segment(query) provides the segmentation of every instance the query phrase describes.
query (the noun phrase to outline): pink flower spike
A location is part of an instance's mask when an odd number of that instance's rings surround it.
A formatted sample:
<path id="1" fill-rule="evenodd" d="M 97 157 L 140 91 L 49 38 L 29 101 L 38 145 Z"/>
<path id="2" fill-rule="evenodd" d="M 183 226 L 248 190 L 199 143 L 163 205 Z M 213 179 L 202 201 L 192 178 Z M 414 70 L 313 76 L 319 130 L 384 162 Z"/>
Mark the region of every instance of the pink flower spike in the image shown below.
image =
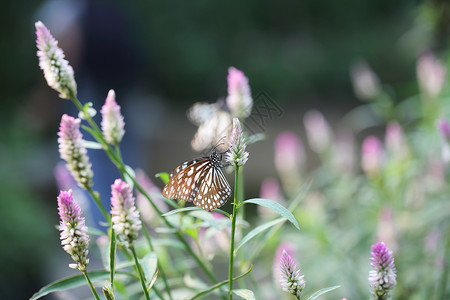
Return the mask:
<path id="1" fill-rule="evenodd" d="M 280 280 L 283 291 L 288 292 L 293 295 L 298 299 L 300 299 L 301 293 L 304 288 L 306 284 L 304 279 L 304 275 L 300 275 L 301 270 L 297 266 L 295 262 L 292 258 L 287 252 L 283 250 L 283 251 L 280 263 L 281 275 L 282 280 Z"/>
<path id="2" fill-rule="evenodd" d="M 392 255 L 392 251 L 389 250 L 383 242 L 379 242 L 376 244 L 372 245 L 371 258 L 370 258 L 372 269 L 369 273 L 369 277 L 368 278 L 371 290 L 372 299 L 381 300 L 386 300 L 391 298 L 390 293 L 392 289 L 396 284 L 396 269 L 394 263 L 394 259 Z"/>
<path id="3" fill-rule="evenodd" d="M 38 47 L 37 55 L 39 58 L 39 65 L 43 72 L 48 85 L 52 88 L 60 93 L 59 96 L 64 99 L 71 99 L 72 97 L 76 97 L 77 92 L 77 88 L 72 67 L 69 64 L 65 57 L 63 50 L 58 47 L 58 43 L 51 34 L 44 24 L 40 21 L 35 23 L 37 40 L 36 39 L 37 49 Z"/>
<path id="4" fill-rule="evenodd" d="M 91 164 L 87 155 L 87 151 L 83 143 L 83 137 L 80 131 L 80 125 L 81 121 L 65 114 L 62 117 L 58 133 L 59 139 L 58 137 L 59 150 L 61 158 L 65 160 L 67 164 L 66 165 L 75 180 L 81 188 L 88 189 L 92 187 L 92 181 L 93 173 L 91 169 Z"/>
<path id="5" fill-rule="evenodd" d="M 111 89 L 108 94 L 104 104 L 101 110 L 102 119 L 101 124 L 102 131 L 106 141 L 112 145 L 118 145 L 121 141 L 125 132 L 124 129 L 124 120 L 121 114 L 121 108 L 117 103 L 115 99 L 115 92 Z"/>
<path id="6" fill-rule="evenodd" d="M 233 117 L 237 117 L 240 119 L 244 119 L 251 115 L 252 108 L 253 104 L 253 100 L 251 96 L 250 85 L 249 87 L 248 79 L 241 70 L 239 70 L 231 66 L 228 70 L 228 75 L 227 79 L 228 83 L 228 96 L 226 100 L 229 108 Z"/>
<path id="7" fill-rule="evenodd" d="M 69 254 L 76 263 L 77 264 L 70 264 L 69 267 L 77 269 L 84 272 L 89 262 L 87 258 L 88 252 L 89 236 L 86 234 L 88 229 L 85 225 L 85 218 L 82 217 L 81 210 L 77 202 L 73 199 L 72 190 L 61 191 L 57 199 L 58 203 L 58 210 L 60 218 L 60 224 L 59 226 L 61 242 L 64 250 Z"/>
<path id="8" fill-rule="evenodd" d="M 227 152 L 225 158 L 227 162 L 236 167 L 239 167 L 244 165 L 248 159 L 249 154 L 246 150 L 246 142 L 241 128 L 240 123 L 238 118 L 233 118 L 233 126 L 232 135 L 229 144 L 229 152 Z"/>
<path id="9" fill-rule="evenodd" d="M 112 208 L 111 211 L 113 228 L 121 241 L 125 246 L 129 246 L 138 236 L 141 226 L 140 216 L 135 204 L 135 199 L 133 196 L 129 185 L 120 179 L 116 179 L 114 183 L 111 187 L 111 204 Z"/>

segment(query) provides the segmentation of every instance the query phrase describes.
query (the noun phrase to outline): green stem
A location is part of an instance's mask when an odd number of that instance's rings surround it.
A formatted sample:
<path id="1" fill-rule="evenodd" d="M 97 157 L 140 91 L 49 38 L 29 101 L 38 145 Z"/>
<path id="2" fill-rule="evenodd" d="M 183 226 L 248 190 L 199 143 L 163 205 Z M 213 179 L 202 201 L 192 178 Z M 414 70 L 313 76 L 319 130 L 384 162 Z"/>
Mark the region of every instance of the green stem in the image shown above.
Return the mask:
<path id="1" fill-rule="evenodd" d="M 226 280 L 216 284 L 205 290 L 198 293 L 191 298 L 191 300 L 197 299 L 199 297 L 209 293 L 218 288 L 222 286 L 227 284 L 229 281 L 230 280 Z M 243 277 L 251 272 L 253 268 L 253 265 L 251 265 L 249 270 L 242 274 L 232 279 L 234 281 Z"/>
<path id="2" fill-rule="evenodd" d="M 233 208 L 232 218 L 231 231 L 230 252 L 229 263 L 229 299 L 231 300 L 232 299 L 233 275 L 234 253 L 235 232 L 236 222 L 236 211 L 238 203 L 238 198 L 237 200 L 239 193 L 238 194 L 239 180 L 239 168 L 240 167 L 236 166 L 235 175 L 234 197 Z"/>
<path id="3" fill-rule="evenodd" d="M 103 215 L 108 223 L 111 223 L 111 219 L 105 208 L 101 202 L 100 198 L 99 193 L 92 190 L 90 187 L 87 189 L 89 193 L 94 200 L 98 207 L 101 211 Z"/>
<path id="4" fill-rule="evenodd" d="M 86 270 L 82 272 L 85 277 L 92 292 L 95 298 L 95 299 L 100 300 L 100 299 L 90 279 Z"/>
<path id="5" fill-rule="evenodd" d="M 145 279 L 141 266 L 139 262 L 133 245 L 132 246 L 131 244 L 130 249 L 133 255 L 138 272 L 140 280 L 145 296 L 147 300 L 150 300 L 150 297 L 146 286 Z"/>
<path id="6" fill-rule="evenodd" d="M 158 259 L 157 260 L 157 266 L 162 279 L 166 290 L 168 295 L 171 300 L 173 299 L 171 294 L 171 290 L 168 284 L 167 277 L 166 277 L 164 269 L 162 268 Z M 142 230 L 143 234 L 146 239 L 150 249 L 150 251 L 157 253 L 154 250 L 154 248 L 150 238 L 150 236 L 145 227 L 146 226 L 142 226 Z"/>

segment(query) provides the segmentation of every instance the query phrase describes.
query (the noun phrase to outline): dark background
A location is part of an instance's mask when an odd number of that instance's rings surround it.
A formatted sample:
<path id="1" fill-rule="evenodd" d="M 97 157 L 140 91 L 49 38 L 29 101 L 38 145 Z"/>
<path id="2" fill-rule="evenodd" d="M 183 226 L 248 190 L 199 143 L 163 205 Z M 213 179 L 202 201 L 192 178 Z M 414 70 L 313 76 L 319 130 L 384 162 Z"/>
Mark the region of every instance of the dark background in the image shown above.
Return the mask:
<path id="1" fill-rule="evenodd" d="M 226 76 L 229 65 L 243 70 L 249 79 L 253 94 L 264 91 L 285 111 L 282 117 L 272 120 L 265 129 L 268 139 L 251 149 L 254 160 L 247 169 L 249 176 L 248 194 L 257 195 L 261 180 L 273 173 L 273 162 L 267 162 L 266 154 L 273 158 L 273 140 L 281 130 L 301 131 L 303 113 L 310 108 L 319 108 L 332 123 L 358 103 L 353 93 L 348 69 L 356 59 L 365 59 L 385 84 L 395 90 L 395 99 L 402 99 L 416 93 L 418 89 L 415 79 L 416 58 L 424 51 L 432 49 L 442 58 L 446 59 L 449 28 L 449 5 L 444 1 L 369 0 L 235 1 L 31 1 L 3 1 L 0 15 L 1 104 L 0 119 L 0 238 L 0 298 L 5 299 L 26 299 L 43 285 L 71 271 L 61 271 L 70 260 L 60 248 L 57 229 L 56 196 L 58 192 L 53 177 L 53 168 L 59 160 L 56 139 L 59 121 L 63 113 L 76 114 L 70 101 L 58 99 L 56 92 L 47 87 L 36 57 L 34 22 L 42 20 L 58 40 L 75 71 L 80 101 L 91 101 L 99 111 L 109 89 L 114 88 L 125 116 L 127 135 L 123 147 L 123 155 L 132 167 L 141 167 L 150 175 L 173 168 L 176 164 L 195 155 L 188 145 L 197 128 L 186 119 L 185 112 L 196 101 L 213 101 L 227 94 Z M 101 163 L 105 158 L 99 154 L 92 154 L 92 161 Z M 96 189 L 108 190 L 109 184 L 101 186 L 99 178 Z"/>

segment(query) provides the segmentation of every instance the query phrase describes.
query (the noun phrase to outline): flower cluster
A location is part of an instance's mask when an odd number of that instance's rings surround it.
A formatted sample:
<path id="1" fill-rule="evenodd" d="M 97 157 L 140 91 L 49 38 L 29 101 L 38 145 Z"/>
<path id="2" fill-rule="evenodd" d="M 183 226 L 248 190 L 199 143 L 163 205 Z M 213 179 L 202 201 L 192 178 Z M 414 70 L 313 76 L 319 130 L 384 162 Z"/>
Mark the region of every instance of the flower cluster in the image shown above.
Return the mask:
<path id="1" fill-rule="evenodd" d="M 124 120 L 121 114 L 121 110 L 120 106 L 116 103 L 114 90 L 111 89 L 108 94 L 104 105 L 101 110 L 102 117 L 101 126 L 103 134 L 107 142 L 113 145 L 118 145 L 122 139 L 125 133 L 124 128 Z"/>
<path id="2" fill-rule="evenodd" d="M 368 278 L 370 286 L 371 291 L 372 299 L 383 300 L 390 299 L 390 292 L 392 288 L 396 285 L 396 269 L 394 263 L 394 259 L 391 252 L 382 241 L 372 246 L 371 257 L 370 259 L 373 270 L 369 271 L 369 276 Z"/>
<path id="3" fill-rule="evenodd" d="M 300 270 L 297 266 L 295 262 L 289 254 L 284 250 L 282 255 L 280 264 L 281 274 L 282 279 L 280 281 L 283 290 L 293 295 L 299 300 L 301 293 L 305 287 L 306 283 L 304 279 L 304 275 L 300 275 Z"/>
<path id="4" fill-rule="evenodd" d="M 72 97 L 76 97 L 77 92 L 77 88 L 72 67 L 69 64 L 65 57 L 62 49 L 58 47 L 58 43 L 51 34 L 44 24 L 40 21 L 35 23 L 37 40 L 36 39 L 37 49 L 38 47 L 37 55 L 39 58 L 39 65 L 43 72 L 49 86 L 60 93 L 59 96 L 65 99 L 69 99 Z"/>
<path id="5" fill-rule="evenodd" d="M 83 144 L 82 135 L 80 131 L 80 120 L 64 114 L 62 117 L 58 134 L 59 138 L 58 137 L 59 150 L 61 158 L 67 162 L 67 166 L 72 175 L 80 187 L 87 189 L 92 188 L 92 181 L 93 173 L 91 169 L 91 164 L 87 155 L 87 151 Z"/>
<path id="6" fill-rule="evenodd" d="M 59 226 L 61 242 L 64 250 L 71 255 L 72 259 L 77 263 L 68 265 L 74 269 L 78 269 L 83 272 L 85 271 L 89 261 L 87 257 L 88 253 L 89 236 L 87 234 L 87 228 L 85 225 L 85 218 L 82 217 L 81 210 L 77 202 L 73 199 L 72 190 L 61 191 L 57 199 L 59 215 L 61 220 Z"/>
<path id="7" fill-rule="evenodd" d="M 241 128 L 240 123 L 238 118 L 233 118 L 233 126 L 232 135 L 229 144 L 229 152 L 226 153 L 226 161 L 235 167 L 239 167 L 244 165 L 248 159 L 249 153 L 245 151 L 246 147 L 246 142 Z"/>
<path id="8" fill-rule="evenodd" d="M 112 209 L 111 209 L 113 229 L 124 245 L 128 246 L 136 239 L 141 228 L 140 216 L 135 204 L 135 199 L 133 196 L 129 185 L 120 179 L 116 179 L 114 183 L 111 187 L 111 203 Z"/>
<path id="9" fill-rule="evenodd" d="M 228 75 L 227 79 L 228 83 L 228 95 L 226 101 L 231 113 L 233 117 L 237 117 L 241 119 L 247 118 L 251 113 L 253 104 L 253 100 L 251 96 L 250 85 L 249 87 L 248 79 L 241 70 L 239 70 L 231 66 L 228 71 Z"/>

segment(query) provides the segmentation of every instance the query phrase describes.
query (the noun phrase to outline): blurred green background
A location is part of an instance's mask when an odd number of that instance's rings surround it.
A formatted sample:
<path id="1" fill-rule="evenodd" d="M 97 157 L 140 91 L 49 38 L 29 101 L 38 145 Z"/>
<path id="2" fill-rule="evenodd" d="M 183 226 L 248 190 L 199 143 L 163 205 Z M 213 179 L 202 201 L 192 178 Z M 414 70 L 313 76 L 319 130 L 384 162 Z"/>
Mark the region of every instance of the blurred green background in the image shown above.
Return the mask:
<path id="1" fill-rule="evenodd" d="M 185 118 L 185 111 L 196 101 L 213 101 L 227 94 L 226 77 L 229 65 L 243 70 L 249 79 L 253 93 L 264 90 L 287 114 L 267 124 L 268 139 L 256 151 L 273 156 L 273 140 L 280 130 L 300 130 L 302 116 L 308 108 L 319 108 L 331 121 L 339 119 L 345 112 L 359 104 L 354 96 L 348 69 L 358 59 L 365 59 L 398 100 L 417 93 L 416 59 L 423 51 L 432 50 L 445 59 L 448 55 L 450 4 L 446 1 L 371 0 L 233 1 L 83 1 L 3 1 L 0 22 L 1 91 L 0 132 L 0 235 L 2 239 L 0 250 L 0 299 L 26 299 L 43 285 L 71 271 L 48 272 L 65 266 L 68 261 L 58 243 L 56 200 L 57 191 L 52 170 L 59 160 L 56 139 L 61 114 L 76 112 L 69 102 L 58 98 L 56 92 L 47 87 L 36 57 L 34 22 L 41 19 L 59 41 L 74 69 L 81 100 L 92 101 L 98 110 L 109 89 L 113 88 L 126 117 L 129 151 L 128 146 L 122 151 L 133 167 L 140 166 L 150 174 L 171 169 L 176 164 L 195 155 L 189 148 L 189 141 L 197 129 Z M 261 180 L 274 172 L 273 162 L 249 169 L 248 196 L 257 196 Z M 268 160 L 261 154 L 254 154 L 261 159 L 258 164 Z"/>

